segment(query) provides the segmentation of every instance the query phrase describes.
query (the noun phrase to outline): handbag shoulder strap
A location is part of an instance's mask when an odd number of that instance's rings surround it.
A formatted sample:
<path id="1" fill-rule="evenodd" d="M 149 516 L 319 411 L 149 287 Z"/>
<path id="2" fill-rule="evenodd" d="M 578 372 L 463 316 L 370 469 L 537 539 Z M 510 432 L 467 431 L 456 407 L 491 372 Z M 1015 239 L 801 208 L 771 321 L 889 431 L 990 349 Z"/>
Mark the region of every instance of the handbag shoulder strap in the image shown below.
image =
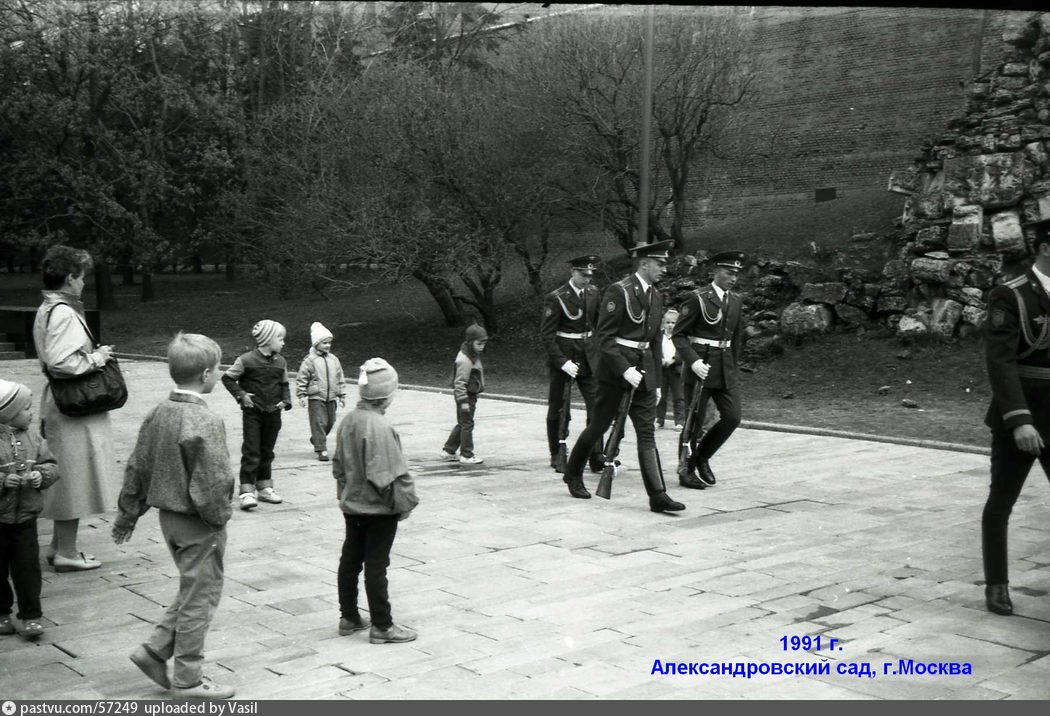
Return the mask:
<path id="1" fill-rule="evenodd" d="M 95 339 L 86 321 L 81 318 L 79 313 L 67 302 L 61 301 L 53 304 L 47 311 L 45 315 L 45 331 L 50 319 L 51 314 L 56 307 L 60 305 L 65 305 L 73 310 L 76 317 L 83 327 L 94 345 Z M 50 380 L 51 376 L 47 369 L 46 365 L 41 362 L 42 371 Z"/>

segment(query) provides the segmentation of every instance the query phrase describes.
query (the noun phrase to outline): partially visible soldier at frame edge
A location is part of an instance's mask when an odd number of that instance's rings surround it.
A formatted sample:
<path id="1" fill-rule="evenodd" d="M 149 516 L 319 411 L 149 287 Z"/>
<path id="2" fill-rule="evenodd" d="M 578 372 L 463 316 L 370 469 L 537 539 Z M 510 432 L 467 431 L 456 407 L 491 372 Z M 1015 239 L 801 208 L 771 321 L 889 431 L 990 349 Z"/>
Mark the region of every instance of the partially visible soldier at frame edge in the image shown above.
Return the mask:
<path id="1" fill-rule="evenodd" d="M 636 435 L 640 470 L 652 512 L 682 511 L 686 506 L 668 497 L 655 440 L 655 408 L 661 383 L 661 323 L 663 312 L 663 298 L 654 285 L 663 275 L 673 241 L 667 240 L 635 247 L 630 251 L 635 261 L 635 272 L 606 288 L 601 300 L 596 335 L 600 355 L 598 372 L 599 388 L 592 421 L 576 440 L 563 477 L 571 496 L 583 499 L 592 497 L 582 480 L 583 466 L 594 447 L 616 418 L 623 396 L 633 390 L 628 410 Z M 607 455 L 609 461 L 616 455 Z"/>
<path id="2" fill-rule="evenodd" d="M 540 328 L 540 332 L 548 357 L 549 381 L 548 406 L 546 425 L 551 467 L 560 473 L 559 456 L 566 436 L 561 434 L 563 426 L 566 430 L 571 417 L 568 413 L 572 382 L 577 385 L 586 405 L 587 424 L 591 423 L 598 388 L 597 383 L 598 352 L 593 333 L 598 316 L 599 290 L 591 284 L 593 274 L 601 260 L 597 255 L 585 255 L 570 260 L 571 274 L 570 280 L 545 296 Z M 599 440 L 590 455 L 591 471 L 601 472 L 604 460 Z"/>
<path id="3" fill-rule="evenodd" d="M 1034 263 L 1025 273 L 990 290 L 987 301 L 988 313 L 984 329 L 987 369 L 993 398 L 984 421 L 991 429 L 991 473 L 990 492 L 982 514 L 982 550 L 987 609 L 997 614 L 1012 615 L 1013 608 L 1008 589 L 1007 534 L 1009 516 L 1035 460 L 1039 460 L 1045 473 L 1050 476 L 1050 456 L 1045 449 L 1050 433 L 1050 217 L 1030 225 L 1034 230 Z"/>
<path id="4" fill-rule="evenodd" d="M 731 292 L 746 261 L 746 254 L 731 251 L 717 254 L 710 259 L 715 265 L 712 283 L 692 292 L 681 307 L 678 320 L 672 332 L 672 340 L 682 360 L 684 380 L 684 398 L 687 409 L 695 409 L 687 435 L 684 429 L 679 438 L 679 452 L 688 440 L 691 450 L 688 464 L 680 467 L 679 480 L 681 486 L 693 489 L 704 489 L 717 483 L 709 461 L 741 423 L 741 406 L 738 388 L 738 367 L 742 352 L 741 297 Z M 705 408 L 709 399 L 713 401 L 719 412 L 718 421 L 703 433 Z M 698 381 L 702 381 L 702 390 L 697 402 L 693 400 Z"/>

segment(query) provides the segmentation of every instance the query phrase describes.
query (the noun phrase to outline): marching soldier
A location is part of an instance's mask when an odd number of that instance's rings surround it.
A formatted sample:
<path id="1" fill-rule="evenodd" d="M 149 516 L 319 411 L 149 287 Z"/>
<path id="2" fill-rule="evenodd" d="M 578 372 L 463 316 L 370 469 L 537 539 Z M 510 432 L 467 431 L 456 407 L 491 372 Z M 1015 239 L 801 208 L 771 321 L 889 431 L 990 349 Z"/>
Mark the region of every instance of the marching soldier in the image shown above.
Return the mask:
<path id="1" fill-rule="evenodd" d="M 1014 611 L 1008 590 L 1007 539 L 1008 519 L 1034 461 L 1038 459 L 1045 472 L 1050 476 L 1050 457 L 1044 447 L 1050 438 L 1050 218 L 1034 223 L 1034 263 L 1024 274 L 992 289 L 988 297 L 988 314 L 985 325 L 986 361 L 993 398 L 984 422 L 991 428 L 991 476 L 990 491 L 982 516 L 982 549 L 987 609 L 997 614 L 1010 615 Z"/>
<path id="2" fill-rule="evenodd" d="M 552 469 L 558 470 L 557 455 L 559 450 L 562 410 L 569 410 L 566 394 L 567 384 L 573 380 L 578 385 L 586 405 L 587 425 L 591 423 L 597 391 L 597 376 L 598 354 L 593 335 L 598 313 L 599 295 L 598 289 L 591 285 L 593 274 L 601 259 L 595 255 L 585 255 L 570 260 L 571 276 L 568 282 L 545 296 L 540 332 L 547 351 L 550 380 L 546 424 Z M 590 457 L 591 470 L 601 471 L 603 461 L 600 440 Z M 566 428 L 571 416 L 565 415 Z"/>
<path id="3" fill-rule="evenodd" d="M 633 388 L 633 395 L 629 405 L 629 415 L 636 433 L 640 469 L 651 509 L 655 512 L 684 510 L 686 506 L 671 499 L 667 494 L 655 440 L 655 408 L 661 383 L 661 322 L 663 311 L 662 297 L 654 286 L 663 274 L 673 241 L 668 240 L 636 247 L 631 251 L 635 260 L 635 273 L 609 286 L 602 297 L 596 329 L 597 342 L 600 353 L 598 372 L 599 388 L 591 422 L 578 437 L 571 453 L 563 479 L 573 497 L 584 499 L 591 497 L 582 480 L 583 465 L 615 418 L 625 394 Z"/>
<path id="4" fill-rule="evenodd" d="M 702 490 L 717 483 L 709 461 L 735 430 L 741 421 L 741 406 L 737 389 L 738 367 L 742 349 L 741 298 L 731 292 L 746 259 L 745 254 L 738 252 L 724 252 L 711 257 L 716 266 L 712 283 L 694 291 L 682 306 L 672 334 L 673 343 L 682 358 L 686 405 L 691 406 L 698 380 L 703 380 L 702 389 L 688 436 L 683 432 L 678 440 L 680 450 L 687 440 L 692 449 L 691 457 L 679 478 L 680 486 Z M 703 434 L 703 416 L 708 398 L 714 401 L 719 413 L 719 420 Z"/>

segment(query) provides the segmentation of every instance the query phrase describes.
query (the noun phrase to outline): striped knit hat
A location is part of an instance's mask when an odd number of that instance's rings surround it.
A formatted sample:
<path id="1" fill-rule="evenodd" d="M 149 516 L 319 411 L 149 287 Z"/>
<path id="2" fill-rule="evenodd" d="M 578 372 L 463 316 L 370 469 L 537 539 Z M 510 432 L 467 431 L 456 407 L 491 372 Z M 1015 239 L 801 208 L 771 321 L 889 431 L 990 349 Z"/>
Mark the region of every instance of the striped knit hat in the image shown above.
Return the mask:
<path id="1" fill-rule="evenodd" d="M 279 332 L 285 331 L 285 327 L 281 324 L 275 321 L 267 319 L 263 319 L 255 324 L 251 332 L 257 346 L 261 347 L 269 343 L 274 337 Z"/>
<path id="2" fill-rule="evenodd" d="M 0 423 L 6 424 L 32 403 L 31 390 L 23 384 L 6 380 L 0 380 Z"/>

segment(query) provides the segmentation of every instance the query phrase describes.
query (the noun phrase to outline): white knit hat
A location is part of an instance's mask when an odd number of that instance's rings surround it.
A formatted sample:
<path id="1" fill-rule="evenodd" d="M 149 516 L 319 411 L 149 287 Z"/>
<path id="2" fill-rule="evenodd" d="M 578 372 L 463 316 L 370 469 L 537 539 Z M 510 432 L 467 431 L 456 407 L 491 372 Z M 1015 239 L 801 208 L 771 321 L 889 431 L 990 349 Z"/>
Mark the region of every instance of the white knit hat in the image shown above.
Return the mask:
<path id="1" fill-rule="evenodd" d="M 285 331 L 285 327 L 281 324 L 275 321 L 267 319 L 262 319 L 253 326 L 251 333 L 257 345 L 261 347 L 269 343 L 278 332 Z"/>
<path id="2" fill-rule="evenodd" d="M 323 340 L 333 338 L 333 334 L 325 326 L 319 322 L 313 322 L 310 327 L 311 346 L 315 346 Z"/>
<path id="3" fill-rule="evenodd" d="M 23 384 L 6 380 L 0 380 L 0 423 L 6 424 L 24 409 L 32 403 L 31 390 Z"/>
<path id="4" fill-rule="evenodd" d="M 375 400 L 382 399 L 392 396 L 398 387 L 398 375 L 395 369 L 385 360 L 377 357 L 368 360 L 360 366 L 358 382 L 360 397 L 367 400 Z"/>

